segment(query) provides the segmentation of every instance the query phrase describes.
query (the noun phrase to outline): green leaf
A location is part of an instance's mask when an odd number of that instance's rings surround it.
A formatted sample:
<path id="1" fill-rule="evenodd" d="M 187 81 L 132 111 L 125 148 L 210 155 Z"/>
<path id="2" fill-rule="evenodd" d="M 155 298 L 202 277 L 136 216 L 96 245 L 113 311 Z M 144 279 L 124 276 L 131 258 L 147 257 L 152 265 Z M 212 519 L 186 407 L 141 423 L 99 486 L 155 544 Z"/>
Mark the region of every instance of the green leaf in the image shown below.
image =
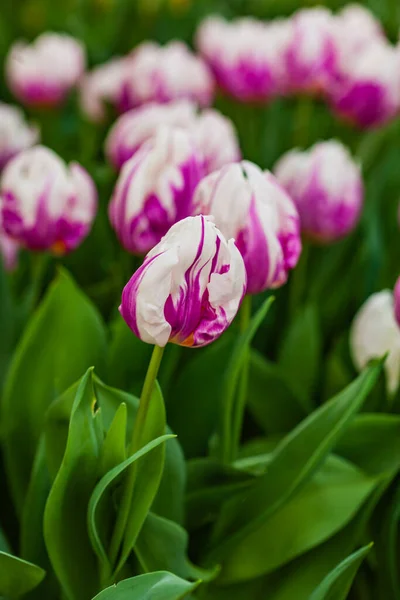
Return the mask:
<path id="1" fill-rule="evenodd" d="M 2 417 L 4 425 L 4 448 L 7 471 L 11 486 L 11 491 L 19 513 L 25 498 L 36 447 L 42 429 L 47 408 L 56 397 L 81 376 L 84 371 L 91 365 L 101 366 L 105 351 L 105 330 L 99 315 L 95 309 L 65 272 L 61 272 L 50 287 L 43 301 L 33 316 L 18 346 L 10 367 L 4 391 Z"/>
<path id="2" fill-rule="evenodd" d="M 317 311 L 314 305 L 308 305 L 298 313 L 289 328 L 281 346 L 279 356 L 279 364 L 288 379 L 295 388 L 296 392 L 302 400 L 304 408 L 309 412 L 313 409 L 313 403 L 312 399 L 318 379 L 321 359 L 322 344 Z"/>
<path id="3" fill-rule="evenodd" d="M 214 538 L 214 547 L 209 556 L 210 560 L 219 562 L 225 558 L 240 541 L 252 534 L 296 492 L 301 488 L 321 464 L 335 445 L 351 419 L 360 408 L 376 380 L 381 369 L 381 362 L 370 366 L 349 386 L 340 394 L 315 411 L 289 434 L 282 441 L 275 450 L 267 472 L 256 480 L 249 491 L 238 498 L 227 501 L 216 527 Z"/>
<path id="4" fill-rule="evenodd" d="M 59 587 L 52 569 L 44 541 L 43 528 L 44 514 L 46 503 L 51 487 L 51 482 L 46 462 L 44 436 L 39 442 L 22 515 L 20 538 L 21 536 L 20 548 L 21 558 L 40 566 L 47 572 L 46 577 L 37 589 L 30 593 L 29 600 L 59 596 Z"/>
<path id="5" fill-rule="evenodd" d="M 201 579 L 205 581 L 209 580 L 216 575 L 217 571 L 213 570 L 208 571 L 195 566 L 187 559 L 188 536 L 187 532 L 180 526 L 172 521 L 158 516 L 150 512 L 147 517 L 138 538 L 134 549 L 135 553 L 144 572 L 161 571 L 167 570 L 184 579 Z"/>
<path id="6" fill-rule="evenodd" d="M 370 544 L 355 552 L 339 564 L 334 570 L 329 573 L 310 597 L 310 600 L 345 600 L 347 597 L 356 574 L 359 567 L 373 545 Z"/>
<path id="7" fill-rule="evenodd" d="M 115 414 L 114 418 L 106 435 L 101 452 L 99 471 L 101 474 L 106 473 L 116 466 L 123 462 L 126 458 L 126 441 L 127 419 L 127 406 L 125 403 L 121 403 Z"/>
<path id="8" fill-rule="evenodd" d="M 0 594 L 13 599 L 19 598 L 33 589 L 42 581 L 45 575 L 45 571 L 39 567 L 31 563 L 4 552 L 0 552 Z"/>
<path id="9" fill-rule="evenodd" d="M 191 458 L 206 454 L 210 439 L 216 429 L 223 383 L 221 375 L 224 371 L 232 351 L 232 344 L 233 336 L 229 330 L 222 337 L 213 344 L 205 348 L 199 349 L 181 370 L 176 382 L 172 384 L 168 404 L 168 422 L 177 435 L 186 457 Z"/>
<path id="10" fill-rule="evenodd" d="M 93 385 L 92 369 L 90 369 L 82 379 L 76 394 L 72 411 L 65 454 L 47 501 L 44 518 L 44 535 L 49 557 L 66 596 L 72 600 L 85 600 L 93 595 L 98 588 L 97 562 L 91 546 L 87 531 L 87 507 L 97 479 L 97 471 L 103 435 L 100 410 L 96 410 L 96 401 Z"/>
<path id="11" fill-rule="evenodd" d="M 336 450 L 340 455 L 351 461 L 366 472 L 373 475 L 388 475 L 400 469 L 400 416 L 384 414 L 360 414 L 353 421 L 338 443 Z"/>
<path id="12" fill-rule="evenodd" d="M 349 522 L 375 487 L 377 480 L 364 474 L 350 463 L 332 455 L 309 481 L 262 525 L 251 534 L 234 546 L 224 560 L 222 574 L 219 581 L 224 584 L 254 578 L 272 571 L 285 564 L 331 537 Z"/>
<path id="13" fill-rule="evenodd" d="M 212 457 L 198 459 L 193 459 L 188 462 L 188 478 L 186 502 L 187 517 L 186 521 L 189 531 L 195 530 L 206 524 L 214 522 L 223 503 L 227 498 L 231 498 L 249 487 L 254 479 L 252 475 L 228 465 L 223 465 Z"/>
<path id="14" fill-rule="evenodd" d="M 88 526 L 90 538 L 93 548 L 101 561 L 105 564 L 109 563 L 105 544 L 99 531 L 105 528 L 99 526 L 97 514 L 100 510 L 103 515 L 107 512 L 106 508 L 111 506 L 112 502 L 112 489 L 116 484 L 119 478 L 129 466 L 138 460 L 146 456 L 146 454 L 157 448 L 166 441 L 174 437 L 172 434 L 161 436 L 149 442 L 138 451 L 128 458 L 122 463 L 113 468 L 103 476 L 96 486 L 90 498 L 88 509 Z M 103 501 L 106 505 L 102 506 Z"/>
<path id="15" fill-rule="evenodd" d="M 15 310 L 13 307 L 13 301 L 8 279 L 2 264 L 1 257 L 0 259 L 0 329 L 1 333 L 0 340 L 0 391 L 2 389 L 5 375 L 7 370 L 14 342 L 15 331 Z"/>
<path id="16" fill-rule="evenodd" d="M 158 572 L 141 575 L 130 579 L 124 580 L 113 586 L 104 590 L 92 600 L 182 600 L 197 588 L 200 582 L 190 583 L 168 572 Z"/>
<path id="17" fill-rule="evenodd" d="M 269 361 L 256 351 L 252 350 L 250 356 L 250 369 L 247 405 L 254 418 L 267 434 L 273 434 L 290 431 L 295 426 L 307 415 L 306 411 L 302 408 L 301 401 L 293 390 L 289 380 L 278 365 Z"/>

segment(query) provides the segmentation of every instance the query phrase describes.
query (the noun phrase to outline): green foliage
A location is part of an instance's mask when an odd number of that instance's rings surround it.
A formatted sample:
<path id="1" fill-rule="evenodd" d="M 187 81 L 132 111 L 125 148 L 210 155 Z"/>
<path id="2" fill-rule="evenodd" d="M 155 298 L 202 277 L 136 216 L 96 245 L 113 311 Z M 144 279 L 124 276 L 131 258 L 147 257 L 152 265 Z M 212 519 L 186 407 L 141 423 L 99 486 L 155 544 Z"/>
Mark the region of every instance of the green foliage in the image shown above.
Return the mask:
<path id="1" fill-rule="evenodd" d="M 199 583 L 190 583 L 170 573 L 161 571 L 143 575 L 122 581 L 114 587 L 107 588 L 92 600 L 183 600 L 187 595 L 198 587 Z"/>

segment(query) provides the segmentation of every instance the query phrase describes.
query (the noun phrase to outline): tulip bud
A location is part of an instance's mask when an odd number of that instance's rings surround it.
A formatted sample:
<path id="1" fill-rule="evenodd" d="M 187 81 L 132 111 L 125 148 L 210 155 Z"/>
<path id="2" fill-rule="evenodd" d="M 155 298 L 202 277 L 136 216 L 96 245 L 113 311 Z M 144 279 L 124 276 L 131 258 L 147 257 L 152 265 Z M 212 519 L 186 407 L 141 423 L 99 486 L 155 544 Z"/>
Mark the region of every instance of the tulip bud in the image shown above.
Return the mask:
<path id="1" fill-rule="evenodd" d="M 0 230 L 0 257 L 6 271 L 12 271 L 16 269 L 18 261 L 19 244 Z"/>
<path id="2" fill-rule="evenodd" d="M 246 288 L 246 275 L 243 261 L 233 240 L 226 241 L 213 222 L 208 217 L 198 216 L 187 218 L 175 224 L 145 258 L 144 263 L 134 274 L 123 290 L 120 311 L 122 316 L 132 331 L 143 341 L 163 347 L 169 341 L 183 346 L 196 347 L 205 346 L 219 337 L 231 323 L 237 312 Z"/>
<path id="3" fill-rule="evenodd" d="M 387 352 L 388 354 L 385 364 L 388 392 L 395 393 L 398 387 L 400 378 L 400 329 L 395 319 L 393 296 L 392 291 L 384 290 L 370 296 L 358 312 L 353 322 L 350 333 L 350 346 L 353 360 L 358 370 L 362 370 L 370 360 L 383 357 Z"/>
<path id="4" fill-rule="evenodd" d="M 337 51 L 333 34 L 333 17 L 329 9 L 319 8 L 303 9 L 298 11 L 291 20 L 292 30 L 291 40 L 286 53 L 288 84 L 291 91 L 318 91 L 323 88 L 327 79 L 331 77 L 331 72 L 335 64 Z"/>
<path id="5" fill-rule="evenodd" d="M 4 230 L 9 236 L 31 250 L 49 250 L 58 255 L 71 251 L 78 246 L 89 231 L 96 212 L 97 204 L 97 196 L 94 184 L 87 172 L 78 163 L 72 163 L 68 166 L 51 150 L 42 146 L 37 146 L 22 152 L 8 163 L 3 173 L 0 190 L 1 203 L 0 208 L 1 219 Z"/>
<path id="6" fill-rule="evenodd" d="M 147 141 L 154 136 L 162 125 L 169 125 L 188 129 L 194 123 L 196 109 L 194 104 L 187 101 L 178 101 L 168 104 L 160 104 L 150 103 L 136 109 L 132 109 L 121 116 L 110 130 L 105 143 L 105 150 L 108 160 L 118 169 Z"/>
<path id="7" fill-rule="evenodd" d="M 95 68 L 83 77 L 80 86 L 80 102 L 81 108 L 90 121 L 97 122 L 101 122 L 105 120 L 108 104 L 115 108 L 117 112 L 122 112 L 128 108 L 128 104 L 124 96 L 124 88 L 128 65 L 128 60 L 125 58 L 115 58 Z"/>
<path id="8" fill-rule="evenodd" d="M 385 41 L 375 39 L 356 51 L 346 53 L 342 52 L 335 76 L 326 89 L 327 97 L 334 111 L 344 119 L 362 128 L 367 128 L 381 125 L 387 122 L 397 114 L 400 108 L 400 54 L 397 49 Z"/>
<path id="9" fill-rule="evenodd" d="M 286 67 L 284 58 L 287 47 L 290 41 L 291 29 L 288 21 L 282 20 L 268 24 L 252 18 L 245 18 L 229 23 L 218 17 L 210 17 L 203 21 L 197 33 L 196 43 L 200 52 L 212 69 L 219 85 L 222 89 L 234 97 L 242 101 L 265 101 L 283 90 L 286 85 Z"/>
<path id="10" fill-rule="evenodd" d="M 65 34 L 44 33 L 31 44 L 23 42 L 18 42 L 13 45 L 6 59 L 6 75 L 10 88 L 14 94 L 21 102 L 31 106 L 47 107 L 56 106 L 63 102 L 70 89 L 75 86 L 83 73 L 85 66 L 85 56 L 83 47 L 80 42 Z"/>
<path id="11" fill-rule="evenodd" d="M 109 207 L 109 215 L 111 223 L 122 245 L 129 251 L 136 254 L 145 254 L 159 242 L 173 224 L 190 214 L 192 198 L 194 190 L 203 175 L 202 159 L 188 133 L 181 129 L 162 127 L 154 137 L 150 140 L 129 160 L 122 167 Z"/>
<path id="12" fill-rule="evenodd" d="M 192 129 L 196 144 L 203 156 L 204 162 L 204 169 L 207 174 L 219 169 L 226 164 L 239 161 L 241 158 L 241 154 L 237 137 L 232 121 L 227 118 L 216 110 L 212 109 L 208 109 L 199 115 Z"/>
<path id="13" fill-rule="evenodd" d="M 302 230 L 310 239 L 322 243 L 328 243 L 336 240 L 348 234 L 358 224 L 363 202 L 363 186 L 360 166 L 354 162 L 348 151 L 340 142 L 332 140 L 327 142 L 317 143 L 308 151 L 293 150 L 284 155 L 277 164 L 275 168 L 275 175 L 294 201 L 299 212 Z"/>
<path id="14" fill-rule="evenodd" d="M 0 102 L 0 171 L 9 160 L 21 151 L 37 143 L 39 138 L 39 132 L 37 128 L 26 123 L 22 112 L 19 108 Z"/>
<path id="15" fill-rule="evenodd" d="M 266 289 L 280 286 L 286 282 L 289 270 L 296 266 L 301 250 L 298 213 L 290 198 L 280 186 L 272 174 L 268 172 L 263 173 L 260 168 L 246 160 L 240 163 L 228 165 L 204 178 L 196 189 L 193 203 L 195 213 L 213 215 L 217 226 L 227 238 L 233 237 L 245 263 L 248 283 L 247 292 L 251 294 L 259 293 Z"/>
<path id="16" fill-rule="evenodd" d="M 201 106 L 207 106 L 212 103 L 214 95 L 214 82 L 210 71 L 202 59 L 192 54 L 186 45 L 180 42 L 173 41 L 163 47 L 153 42 L 142 43 L 129 57 L 129 71 L 125 82 L 126 96 L 129 100 L 130 109 L 148 102 L 154 102 L 163 103 L 181 99 L 187 99 L 195 102 Z"/>

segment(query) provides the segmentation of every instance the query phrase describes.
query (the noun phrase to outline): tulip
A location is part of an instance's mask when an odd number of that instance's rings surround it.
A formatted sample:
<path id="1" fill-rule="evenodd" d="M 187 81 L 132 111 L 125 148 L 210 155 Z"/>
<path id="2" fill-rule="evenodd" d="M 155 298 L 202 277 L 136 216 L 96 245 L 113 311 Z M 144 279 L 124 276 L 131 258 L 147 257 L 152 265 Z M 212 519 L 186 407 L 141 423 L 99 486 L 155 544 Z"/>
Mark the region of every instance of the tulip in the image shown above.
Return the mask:
<path id="1" fill-rule="evenodd" d="M 202 158 L 189 134 L 181 129 L 162 127 L 155 136 L 144 145 L 141 150 L 123 165 L 109 207 L 109 215 L 111 223 L 125 249 L 135 254 L 145 254 L 158 243 L 174 223 L 190 215 L 192 198 L 194 190 L 203 175 Z"/>
<path id="2" fill-rule="evenodd" d="M 370 10 L 359 4 L 349 4 L 342 9 L 339 14 L 335 16 L 333 24 L 335 37 L 338 50 L 343 53 L 343 58 L 345 61 L 350 52 L 357 52 L 374 40 L 384 40 L 384 32 L 380 22 Z"/>
<path id="3" fill-rule="evenodd" d="M 314 241 L 322 243 L 330 243 L 348 234 L 358 224 L 363 202 L 363 186 L 360 166 L 355 163 L 347 150 L 339 141 L 332 141 L 317 143 L 310 150 L 303 152 L 296 150 L 290 151 L 282 157 L 275 167 L 275 174 L 278 180 L 287 191 L 296 204 L 300 217 L 302 230 L 307 237 Z"/>
<path id="4" fill-rule="evenodd" d="M 385 41 L 374 39 L 359 50 L 347 53 L 342 53 L 337 69 L 337 73 L 330 83 L 326 90 L 328 100 L 333 110 L 342 118 L 361 128 L 369 128 L 379 126 L 394 118 L 400 109 L 400 54 L 397 49 Z"/>
<path id="5" fill-rule="evenodd" d="M 43 33 L 31 45 L 24 42 L 17 42 L 12 46 L 6 59 L 6 77 L 10 88 L 14 94 L 21 102 L 30 106 L 47 107 L 57 106 L 64 101 L 69 91 L 75 86 L 82 75 L 85 67 L 85 53 L 81 43 L 68 35 L 52 33 Z"/>
<path id="6" fill-rule="evenodd" d="M 350 333 L 350 346 L 353 360 L 358 370 L 362 370 L 371 359 L 383 357 L 387 352 L 388 354 L 385 364 L 388 392 L 392 394 L 396 392 L 400 378 L 400 329 L 395 317 L 393 294 L 390 290 L 384 290 L 370 296 L 358 312 L 353 322 Z"/>
<path id="7" fill-rule="evenodd" d="M 124 87 L 129 65 L 127 58 L 115 58 L 105 63 L 98 66 L 84 76 L 80 85 L 80 102 L 81 108 L 88 119 L 94 122 L 99 123 L 104 121 L 107 113 L 107 105 L 111 105 L 118 112 L 124 112 L 129 107 L 124 96 Z"/>
<path id="8" fill-rule="evenodd" d="M 201 24 L 197 33 L 196 42 L 198 49 L 213 71 L 219 86 L 226 92 L 241 101 L 265 101 L 284 90 L 286 83 L 286 67 L 284 58 L 286 50 L 290 41 L 291 31 L 289 22 L 284 20 L 273 22 L 269 24 L 250 18 L 245 18 L 229 23 L 218 17 L 210 17 Z"/>
<path id="9" fill-rule="evenodd" d="M 332 70 L 335 64 L 337 51 L 333 31 L 333 17 L 329 9 L 319 8 L 304 9 L 297 11 L 291 21 L 292 31 L 291 40 L 286 53 L 288 85 L 291 91 L 318 91 L 324 87 L 326 80 L 330 79 Z"/>
<path id="10" fill-rule="evenodd" d="M 105 145 L 105 152 L 109 161 L 115 168 L 120 169 L 123 164 L 136 153 L 139 148 L 156 134 L 161 125 L 175 126 L 188 129 L 194 124 L 196 108 L 194 104 L 188 101 L 177 101 L 169 104 L 160 104 L 150 103 L 136 109 L 131 110 L 120 116 L 108 134 Z"/>
<path id="11" fill-rule="evenodd" d="M 19 108 L 0 102 L 0 171 L 9 160 L 21 151 L 37 143 L 39 138 L 39 132 L 37 128 L 26 123 L 22 112 Z"/>
<path id="12" fill-rule="evenodd" d="M 246 274 L 242 258 L 232 239 L 227 241 L 210 218 L 201 216 L 187 218 L 175 224 L 155 247 L 146 256 L 143 264 L 134 274 L 123 290 L 120 311 L 122 316 L 135 335 L 145 342 L 163 347 L 169 342 L 184 346 L 194 347 L 205 346 L 219 337 L 231 323 L 237 312 L 246 288 Z"/>
<path id="13" fill-rule="evenodd" d="M 227 238 L 233 237 L 242 255 L 246 269 L 248 282 L 247 293 L 252 294 L 280 286 L 286 282 L 289 270 L 296 266 L 301 250 L 298 215 L 294 204 L 272 174 L 268 172 L 263 173 L 259 167 L 247 161 L 224 166 L 221 170 L 213 173 L 203 179 L 196 190 L 193 202 L 195 213 L 213 215 L 217 226 Z"/>
<path id="14" fill-rule="evenodd" d="M 239 161 L 241 158 L 241 154 L 236 132 L 233 123 L 226 117 L 214 109 L 207 109 L 200 114 L 195 123 L 192 130 L 196 144 L 203 156 L 204 164 L 204 169 L 207 174 L 219 169 L 226 164 Z"/>
<path id="15" fill-rule="evenodd" d="M 6 271 L 12 271 L 16 269 L 18 261 L 19 244 L 14 240 L 5 234 L 4 232 L 0 231 L 0 257 Z"/>
<path id="16" fill-rule="evenodd" d="M 89 231 L 96 212 L 97 196 L 93 181 L 85 170 L 78 163 L 72 163 L 68 166 L 51 150 L 42 146 L 37 146 L 20 153 L 7 164 L 1 180 L 0 195 L 1 199 L 0 212 L 2 225 L 6 234 L 30 250 L 49 250 L 55 254 L 61 255 L 72 250 L 78 246 Z"/>
<path id="17" fill-rule="evenodd" d="M 129 55 L 129 71 L 125 83 L 125 93 L 130 109 L 148 102 L 164 103 L 180 99 L 188 99 L 203 107 L 211 104 L 214 96 L 214 81 L 210 71 L 201 58 L 192 54 L 186 45 L 180 42 L 173 41 L 163 47 L 153 42 L 147 42 L 143 43 Z"/>

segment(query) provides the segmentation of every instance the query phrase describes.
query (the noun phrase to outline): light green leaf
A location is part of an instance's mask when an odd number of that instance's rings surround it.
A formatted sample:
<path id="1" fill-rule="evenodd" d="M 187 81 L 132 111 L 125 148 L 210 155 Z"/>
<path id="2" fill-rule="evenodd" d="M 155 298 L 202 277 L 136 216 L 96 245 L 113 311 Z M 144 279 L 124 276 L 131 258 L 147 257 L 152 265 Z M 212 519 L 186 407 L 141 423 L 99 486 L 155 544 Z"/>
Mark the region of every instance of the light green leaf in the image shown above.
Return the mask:
<path id="1" fill-rule="evenodd" d="M 325 578 L 318 587 L 311 595 L 310 600 L 345 600 L 347 597 L 356 574 L 359 567 L 373 545 L 370 544 L 355 552 L 343 561 L 332 571 Z"/>
<path id="2" fill-rule="evenodd" d="M 190 583 L 168 572 L 156 572 L 142 575 L 129 579 L 124 580 L 113 586 L 106 589 L 92 599 L 94 600 L 182 600 L 197 588 L 200 582 Z"/>
<path id="3" fill-rule="evenodd" d="M 351 419 L 359 409 L 373 386 L 381 370 L 381 362 L 371 366 L 340 394 L 314 412 L 282 440 L 274 452 L 267 472 L 258 478 L 249 491 L 242 496 L 227 502 L 218 521 L 214 537 L 214 548 L 209 557 L 211 561 L 219 562 L 227 556 L 237 544 L 263 525 L 269 517 L 273 514 L 299 490 L 321 464 L 335 445 Z"/>
<path id="4" fill-rule="evenodd" d="M 100 411 L 96 409 L 96 399 L 93 387 L 92 370 L 89 370 L 82 379 L 77 391 L 72 411 L 65 454 L 46 504 L 44 519 L 44 534 L 47 550 L 53 567 L 67 597 L 71 600 L 85 600 L 93 595 L 98 588 L 97 560 L 91 546 L 87 531 L 87 508 L 90 496 L 96 484 L 98 464 L 103 434 Z"/>
<path id="5" fill-rule="evenodd" d="M 4 552 L 0 552 L 0 594 L 8 597 L 13 600 L 19 598 L 31 590 L 38 586 L 45 576 L 45 571 L 39 567 L 31 563 Z"/>
<path id="6" fill-rule="evenodd" d="M 127 419 L 127 406 L 125 403 L 121 403 L 116 413 L 104 440 L 101 452 L 100 460 L 99 473 L 102 474 L 106 473 L 126 459 L 126 441 Z"/>
<path id="7" fill-rule="evenodd" d="M 43 426 L 47 408 L 56 397 L 81 376 L 84 371 L 91 365 L 101 366 L 104 358 L 106 337 L 103 324 L 97 311 L 65 272 L 61 272 L 49 289 L 43 301 L 31 319 L 19 344 L 10 367 L 4 391 L 2 418 L 4 426 L 4 449 L 7 472 L 11 486 L 11 491 L 19 513 L 21 512 L 26 493 L 37 443 Z"/>

